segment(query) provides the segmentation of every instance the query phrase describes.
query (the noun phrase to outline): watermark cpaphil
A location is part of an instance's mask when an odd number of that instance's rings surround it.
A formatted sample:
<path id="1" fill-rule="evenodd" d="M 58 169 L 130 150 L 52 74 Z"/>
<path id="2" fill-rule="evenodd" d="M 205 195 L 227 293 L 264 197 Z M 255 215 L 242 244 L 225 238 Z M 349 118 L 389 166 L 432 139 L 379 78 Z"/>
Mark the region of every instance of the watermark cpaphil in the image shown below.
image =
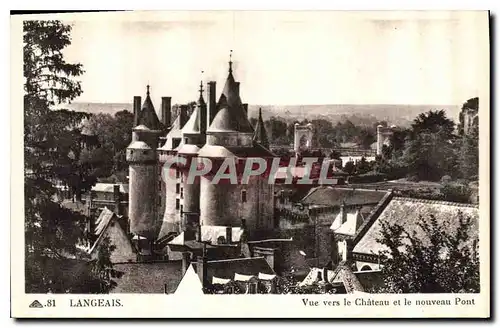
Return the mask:
<path id="1" fill-rule="evenodd" d="M 255 157 L 239 159 L 235 157 L 219 158 L 219 159 L 200 157 L 193 157 L 173 156 L 166 160 L 162 168 L 162 178 L 165 182 L 169 179 L 174 179 L 183 174 L 184 183 L 191 184 L 198 183 L 200 178 L 204 178 L 210 180 L 211 184 L 248 184 L 251 179 L 260 179 L 267 180 L 268 184 L 282 183 L 287 184 L 291 184 L 295 183 L 304 185 L 317 183 L 324 184 L 336 184 L 337 180 L 331 176 L 333 165 L 332 161 L 324 161 L 320 160 L 316 157 L 304 157 L 299 161 L 295 158 L 285 160 L 279 157 L 267 158 Z M 301 174 L 297 174 L 298 167 L 302 170 Z"/>

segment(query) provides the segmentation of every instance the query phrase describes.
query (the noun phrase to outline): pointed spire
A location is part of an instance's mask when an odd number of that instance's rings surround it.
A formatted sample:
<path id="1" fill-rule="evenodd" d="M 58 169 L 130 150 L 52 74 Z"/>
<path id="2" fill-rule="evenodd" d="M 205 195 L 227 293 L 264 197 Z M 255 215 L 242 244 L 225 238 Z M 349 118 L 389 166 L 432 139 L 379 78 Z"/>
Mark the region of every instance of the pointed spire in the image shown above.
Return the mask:
<path id="1" fill-rule="evenodd" d="M 253 139 L 256 142 L 268 149 L 269 147 L 269 142 L 265 128 L 262 116 L 262 110 L 263 109 L 259 108 L 259 114 L 257 123 Z"/>
<path id="2" fill-rule="evenodd" d="M 229 73 L 232 73 L 233 72 L 232 67 L 232 54 L 233 50 L 230 50 L 229 63 Z"/>
<path id="3" fill-rule="evenodd" d="M 202 105 L 206 103 L 205 102 L 203 96 L 204 89 L 203 88 L 203 75 L 204 71 L 203 70 L 201 71 L 202 77 L 200 81 L 199 97 L 198 101 L 198 105 Z"/>
<path id="4" fill-rule="evenodd" d="M 139 117 L 138 121 L 139 125 L 143 125 L 151 129 L 156 130 L 160 129 L 161 125 L 156 113 L 154 106 L 150 97 L 150 87 L 148 83 L 147 87 L 146 98 L 143 104 Z"/>

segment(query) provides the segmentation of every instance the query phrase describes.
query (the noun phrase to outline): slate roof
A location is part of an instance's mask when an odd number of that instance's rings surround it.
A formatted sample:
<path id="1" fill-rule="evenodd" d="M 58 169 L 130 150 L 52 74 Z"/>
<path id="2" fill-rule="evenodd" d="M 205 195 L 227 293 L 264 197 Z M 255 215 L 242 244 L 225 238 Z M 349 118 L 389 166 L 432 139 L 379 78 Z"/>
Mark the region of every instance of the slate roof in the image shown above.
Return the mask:
<path id="1" fill-rule="evenodd" d="M 242 258 L 222 260 L 210 261 L 207 262 L 207 281 L 211 282 L 213 277 L 224 279 L 234 279 L 235 273 L 243 275 L 250 275 L 258 277 L 259 273 L 274 275 L 274 271 L 263 257 L 258 257 L 254 258 Z M 197 263 L 193 261 L 192 265 L 197 273 Z"/>
<path id="2" fill-rule="evenodd" d="M 174 262 L 138 263 L 130 263 L 114 264 L 113 266 L 115 270 L 123 273 L 123 277 L 116 279 L 117 285 L 110 293 L 164 293 L 165 289 L 165 284 L 167 284 L 167 292 L 172 293 L 174 292 L 182 277 L 181 261 L 176 261 Z"/>
<path id="3" fill-rule="evenodd" d="M 183 134 L 199 134 L 200 132 L 200 108 L 198 105 L 193 111 L 189 119 L 186 123 L 182 128 L 182 130 L 181 130 Z"/>
<path id="4" fill-rule="evenodd" d="M 371 225 L 365 232 L 357 236 L 353 252 L 360 253 L 371 254 L 380 250 L 387 250 L 387 248 L 375 240 L 380 237 L 381 227 L 381 222 L 385 222 L 389 224 L 398 224 L 410 231 L 414 230 L 417 234 L 417 238 L 421 238 L 425 242 L 426 238 L 424 233 L 417 224 L 421 218 L 427 219 L 430 215 L 434 215 L 444 228 L 450 231 L 456 229 L 458 222 L 457 217 L 460 211 L 464 215 L 473 217 L 472 224 L 470 230 L 473 236 L 478 234 L 478 224 L 479 214 L 478 207 L 470 204 L 466 204 L 420 199 L 398 197 L 394 197 L 384 208 Z"/>
<path id="5" fill-rule="evenodd" d="M 380 191 L 364 189 L 340 188 L 329 186 L 320 186 L 310 190 L 310 191 L 301 201 L 301 203 L 308 205 L 340 206 L 344 200 L 347 206 L 352 205 L 374 204 L 379 202 L 385 195 L 389 193 L 388 191 Z"/>
<path id="6" fill-rule="evenodd" d="M 178 115 L 174 121 L 174 122 L 171 129 L 167 135 L 166 140 L 163 146 L 158 149 L 160 150 L 173 150 L 173 138 L 182 139 L 182 128 L 180 125 L 180 115 Z"/>
<path id="7" fill-rule="evenodd" d="M 139 115 L 138 121 L 139 125 L 143 125 L 153 130 L 161 130 L 162 126 L 159 120 L 150 97 L 149 92 L 149 88 L 147 94 L 147 95 L 142 107 L 142 109 Z"/>
<path id="8" fill-rule="evenodd" d="M 257 124 L 256 126 L 254 135 L 253 140 L 266 148 L 269 148 L 269 142 L 266 130 L 264 124 L 262 116 L 262 110 L 263 109 L 259 108 L 259 114 Z"/>
<path id="9" fill-rule="evenodd" d="M 207 132 L 234 132 L 253 133 L 254 131 L 243 110 L 240 106 L 235 107 L 231 108 L 227 106 L 222 106 L 217 113 L 212 121 L 209 128 L 208 127 Z"/>

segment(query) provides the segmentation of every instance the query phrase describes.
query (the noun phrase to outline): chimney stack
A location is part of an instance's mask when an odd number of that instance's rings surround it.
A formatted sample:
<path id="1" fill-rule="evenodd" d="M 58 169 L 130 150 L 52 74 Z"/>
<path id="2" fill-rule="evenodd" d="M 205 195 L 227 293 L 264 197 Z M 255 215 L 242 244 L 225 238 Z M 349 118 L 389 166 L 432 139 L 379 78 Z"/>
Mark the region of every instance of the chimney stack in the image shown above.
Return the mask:
<path id="1" fill-rule="evenodd" d="M 134 126 L 135 128 L 138 124 L 139 126 L 139 117 L 141 109 L 141 97 L 139 96 L 134 96 L 133 104 L 134 118 Z"/>
<path id="2" fill-rule="evenodd" d="M 181 130 L 182 128 L 187 122 L 188 117 L 187 116 L 188 106 L 186 105 L 181 105 L 179 109 L 179 120 Z"/>
<path id="3" fill-rule="evenodd" d="M 120 185 L 116 184 L 113 187 L 113 198 L 115 205 L 115 212 L 117 215 L 121 215 L 120 206 Z"/>
<path id="4" fill-rule="evenodd" d="M 344 223 L 347 221 L 347 212 L 345 208 L 345 201 L 343 201 L 340 208 L 341 223 L 343 224 Z"/>
<path id="5" fill-rule="evenodd" d="M 161 109 L 162 111 L 162 122 L 164 126 L 165 129 L 171 126 L 171 97 L 162 97 Z"/>
<path id="6" fill-rule="evenodd" d="M 198 242 L 202 242 L 201 224 L 198 224 L 197 227 L 196 239 Z"/>
<path id="7" fill-rule="evenodd" d="M 209 127 L 216 114 L 216 82 L 214 81 L 210 81 L 209 83 L 208 81 L 207 96 L 207 102 L 208 100 L 207 107 L 207 128 Z"/>
<path id="8" fill-rule="evenodd" d="M 227 244 L 231 244 L 232 242 L 232 227 L 228 226 L 230 227 L 226 227 L 226 242 Z"/>
<path id="9" fill-rule="evenodd" d="M 197 257 L 197 271 L 199 278 L 202 283 L 203 288 L 205 288 L 208 286 L 207 279 L 207 269 L 206 248 L 206 243 L 203 243 L 202 256 Z"/>

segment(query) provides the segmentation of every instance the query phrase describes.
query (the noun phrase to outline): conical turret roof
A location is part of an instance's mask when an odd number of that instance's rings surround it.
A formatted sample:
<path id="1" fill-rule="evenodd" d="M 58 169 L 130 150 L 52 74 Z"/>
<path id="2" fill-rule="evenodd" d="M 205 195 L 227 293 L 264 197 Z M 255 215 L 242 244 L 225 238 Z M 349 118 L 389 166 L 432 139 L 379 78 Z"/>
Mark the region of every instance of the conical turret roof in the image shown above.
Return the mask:
<path id="1" fill-rule="evenodd" d="M 229 72 L 221 95 L 218 102 L 217 107 L 218 111 L 211 124 L 207 132 L 236 132 L 251 133 L 253 132 L 253 128 L 248 120 L 239 95 L 238 84 L 235 80 L 232 71 L 232 63 L 230 60 L 229 65 Z"/>
<path id="2" fill-rule="evenodd" d="M 254 135 L 253 140 L 266 148 L 269 148 L 269 142 L 267 134 L 262 117 L 262 110 L 263 109 L 259 108 L 259 115 Z"/>
<path id="3" fill-rule="evenodd" d="M 153 130 L 161 130 L 161 124 L 159 120 L 150 97 L 149 86 L 148 84 L 147 89 L 147 94 L 140 113 L 139 115 L 138 124 L 143 125 Z"/>

